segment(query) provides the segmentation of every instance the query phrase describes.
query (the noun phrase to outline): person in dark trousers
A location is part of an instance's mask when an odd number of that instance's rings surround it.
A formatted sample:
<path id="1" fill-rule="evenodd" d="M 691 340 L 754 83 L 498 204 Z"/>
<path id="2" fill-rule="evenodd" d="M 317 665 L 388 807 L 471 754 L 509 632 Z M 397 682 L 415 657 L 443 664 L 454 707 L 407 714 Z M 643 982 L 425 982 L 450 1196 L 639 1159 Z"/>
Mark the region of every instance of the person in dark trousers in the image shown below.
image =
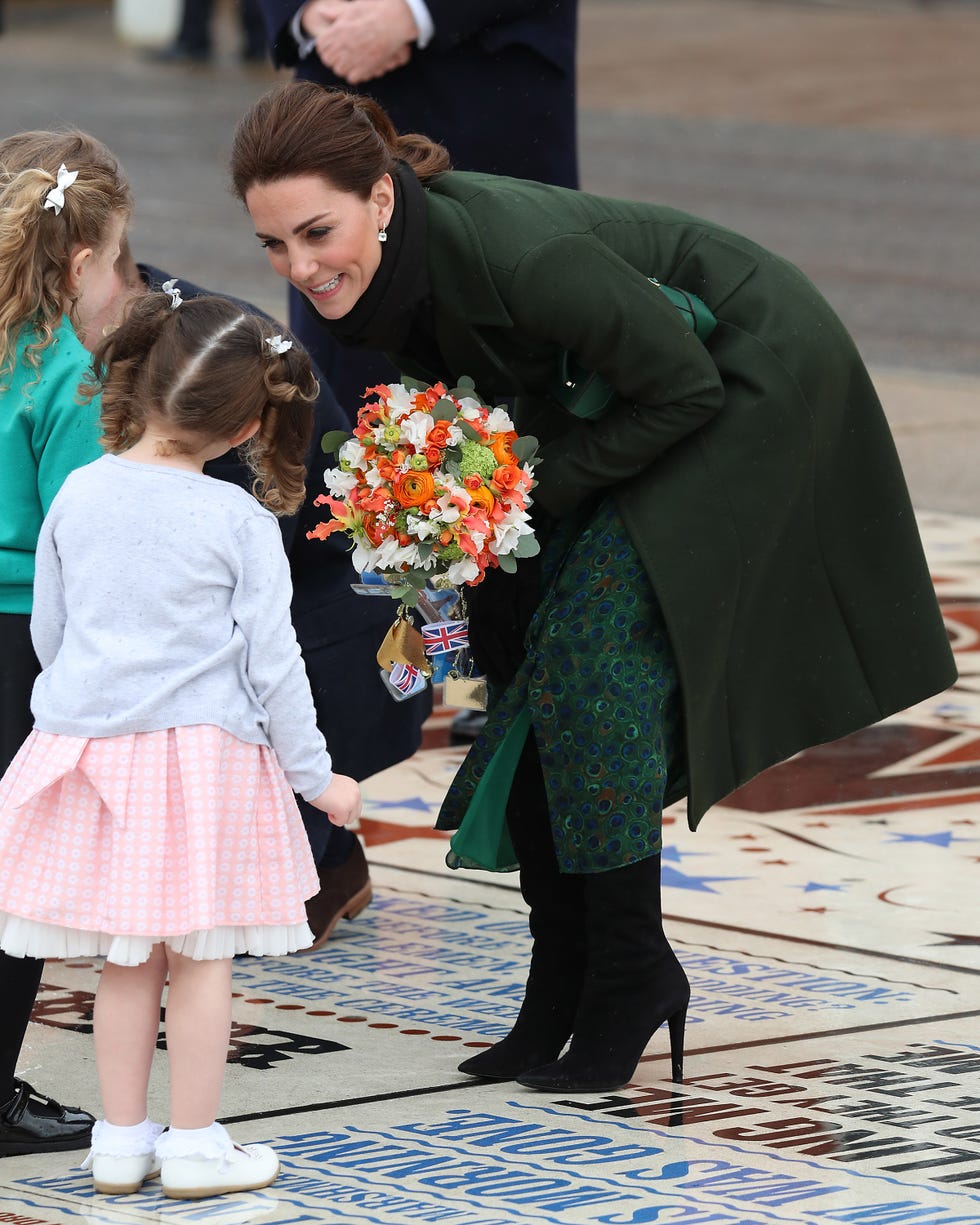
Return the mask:
<path id="1" fill-rule="evenodd" d="M 897 454 L 879 399 L 851 337 L 814 285 L 786 260 L 716 223 L 654 203 L 615 200 L 530 181 L 451 170 L 448 151 L 415 135 L 402 135 L 371 99 L 295 81 L 268 92 L 240 120 L 231 151 L 231 180 L 274 270 L 303 292 L 325 328 L 346 344 L 369 341 L 391 353 L 396 366 L 426 383 L 468 375 L 488 403 L 514 396 L 514 429 L 540 441 L 533 511 L 542 549 L 539 571 L 523 562 L 470 590 L 470 642 L 495 691 L 487 719 L 446 796 L 437 826 L 453 831 L 451 865 L 519 870 L 534 943 L 523 1006 L 509 1036 L 460 1065 L 469 1074 L 560 1092 L 608 1092 L 628 1083 L 651 1035 L 668 1023 L 674 1080 L 680 1080 L 689 983 L 663 929 L 659 892 L 663 807 L 686 795 L 689 825 L 755 775 L 807 748 L 857 731 L 948 688 L 957 675 Z"/>
<path id="2" fill-rule="evenodd" d="M 193 63 L 205 63 L 211 59 L 213 52 L 212 26 L 214 11 L 214 0 L 184 0 L 178 33 L 172 46 L 150 56 L 157 61 L 185 61 Z M 239 19 L 243 37 L 242 58 L 247 62 L 264 62 L 267 58 L 263 18 L 257 0 L 234 0 L 234 6 Z"/>

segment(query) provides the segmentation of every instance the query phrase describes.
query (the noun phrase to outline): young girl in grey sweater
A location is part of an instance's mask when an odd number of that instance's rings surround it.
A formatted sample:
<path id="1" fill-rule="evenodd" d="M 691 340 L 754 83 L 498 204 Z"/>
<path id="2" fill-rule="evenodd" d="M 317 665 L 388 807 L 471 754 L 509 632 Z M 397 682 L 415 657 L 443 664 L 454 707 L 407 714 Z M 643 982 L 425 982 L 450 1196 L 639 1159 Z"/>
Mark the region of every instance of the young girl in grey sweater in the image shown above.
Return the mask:
<path id="1" fill-rule="evenodd" d="M 238 953 L 282 954 L 311 944 L 303 903 L 319 887 L 293 790 L 342 826 L 359 815 L 360 794 L 355 780 L 333 772 L 291 623 L 289 572 L 275 515 L 293 513 L 304 496 L 304 470 L 316 385 L 306 355 L 263 320 L 218 297 L 180 302 L 179 290 L 144 297 L 93 356 L 101 376 L 105 455 L 70 475 L 52 505 L 38 540 L 32 637 L 43 670 L 33 690 L 34 728 L 0 783 L 0 948 L 16 957 L 105 956 L 95 1007 L 95 1046 L 105 1118 L 95 1125 L 90 1163 L 98 1191 L 128 1193 L 160 1170 L 166 1196 L 192 1198 L 265 1186 L 278 1172 L 276 1153 L 264 1146 L 237 1147 L 216 1120 L 229 1036 L 232 958 Z M 147 1089 L 163 987 L 169 975 L 167 1026 L 171 1106 L 168 1131 L 147 1118 Z M 256 475 L 254 495 L 203 474 L 206 461 L 242 446 Z"/>

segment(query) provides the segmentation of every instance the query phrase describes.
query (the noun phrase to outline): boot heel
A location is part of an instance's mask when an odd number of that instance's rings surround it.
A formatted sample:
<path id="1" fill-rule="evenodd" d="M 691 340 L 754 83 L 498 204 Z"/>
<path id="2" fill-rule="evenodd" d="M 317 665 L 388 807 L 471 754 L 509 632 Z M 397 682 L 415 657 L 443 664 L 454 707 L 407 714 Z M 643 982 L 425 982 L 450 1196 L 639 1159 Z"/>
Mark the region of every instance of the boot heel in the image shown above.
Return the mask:
<path id="1" fill-rule="evenodd" d="M 687 1003 L 668 1019 L 670 1046 L 672 1079 L 673 1083 L 683 1083 L 684 1032 L 686 1023 Z"/>

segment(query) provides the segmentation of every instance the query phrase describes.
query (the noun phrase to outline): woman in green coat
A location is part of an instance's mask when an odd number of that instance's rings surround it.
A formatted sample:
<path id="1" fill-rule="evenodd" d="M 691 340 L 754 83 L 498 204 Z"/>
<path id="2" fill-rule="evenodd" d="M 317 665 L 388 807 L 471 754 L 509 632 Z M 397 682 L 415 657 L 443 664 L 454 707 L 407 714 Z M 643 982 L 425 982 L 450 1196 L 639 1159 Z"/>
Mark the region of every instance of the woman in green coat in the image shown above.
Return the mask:
<path id="1" fill-rule="evenodd" d="M 659 886 L 662 806 L 686 794 L 692 829 L 708 808 L 762 770 L 805 748 L 863 728 L 952 684 L 955 671 L 898 460 L 879 401 L 849 334 L 799 270 L 743 237 L 676 210 L 493 176 L 450 172 L 447 153 L 421 136 L 399 136 L 375 103 L 297 82 L 264 95 L 241 120 L 234 142 L 231 175 L 274 269 L 296 286 L 324 326 L 343 342 L 385 349 L 405 373 L 432 382 L 470 375 L 485 399 L 515 398 L 515 427 L 541 440 L 534 511 L 543 549 L 540 571 L 523 561 L 514 577 L 498 573 L 473 591 L 471 635 L 496 697 L 439 815 L 442 829 L 489 818 L 502 790 L 513 853 L 491 867 L 519 866 L 534 941 L 524 1003 L 510 1035 L 460 1066 L 467 1073 L 561 1091 L 608 1091 L 628 1081 L 652 1032 L 669 1021 L 674 1079 L 680 1078 L 688 982 L 662 931 Z M 475 788 L 492 762 L 495 784 L 489 800 Z"/>

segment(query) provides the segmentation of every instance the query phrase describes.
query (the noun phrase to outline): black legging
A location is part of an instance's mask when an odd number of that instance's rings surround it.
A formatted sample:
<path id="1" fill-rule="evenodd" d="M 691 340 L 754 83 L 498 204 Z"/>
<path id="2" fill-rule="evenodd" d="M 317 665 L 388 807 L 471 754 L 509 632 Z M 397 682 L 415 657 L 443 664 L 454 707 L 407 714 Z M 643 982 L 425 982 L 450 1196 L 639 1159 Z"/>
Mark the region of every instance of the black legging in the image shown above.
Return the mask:
<path id="1" fill-rule="evenodd" d="M 31 689 L 40 669 L 34 653 L 29 631 L 29 614 L 0 614 L 0 775 L 5 771 L 33 726 L 30 705 Z M 34 958 L 14 958 L 0 951 L 0 987 L 4 1001 L 0 1014 L 0 1106 L 8 1101 L 14 1090 L 14 1075 L 39 985 L 44 962 Z"/>

